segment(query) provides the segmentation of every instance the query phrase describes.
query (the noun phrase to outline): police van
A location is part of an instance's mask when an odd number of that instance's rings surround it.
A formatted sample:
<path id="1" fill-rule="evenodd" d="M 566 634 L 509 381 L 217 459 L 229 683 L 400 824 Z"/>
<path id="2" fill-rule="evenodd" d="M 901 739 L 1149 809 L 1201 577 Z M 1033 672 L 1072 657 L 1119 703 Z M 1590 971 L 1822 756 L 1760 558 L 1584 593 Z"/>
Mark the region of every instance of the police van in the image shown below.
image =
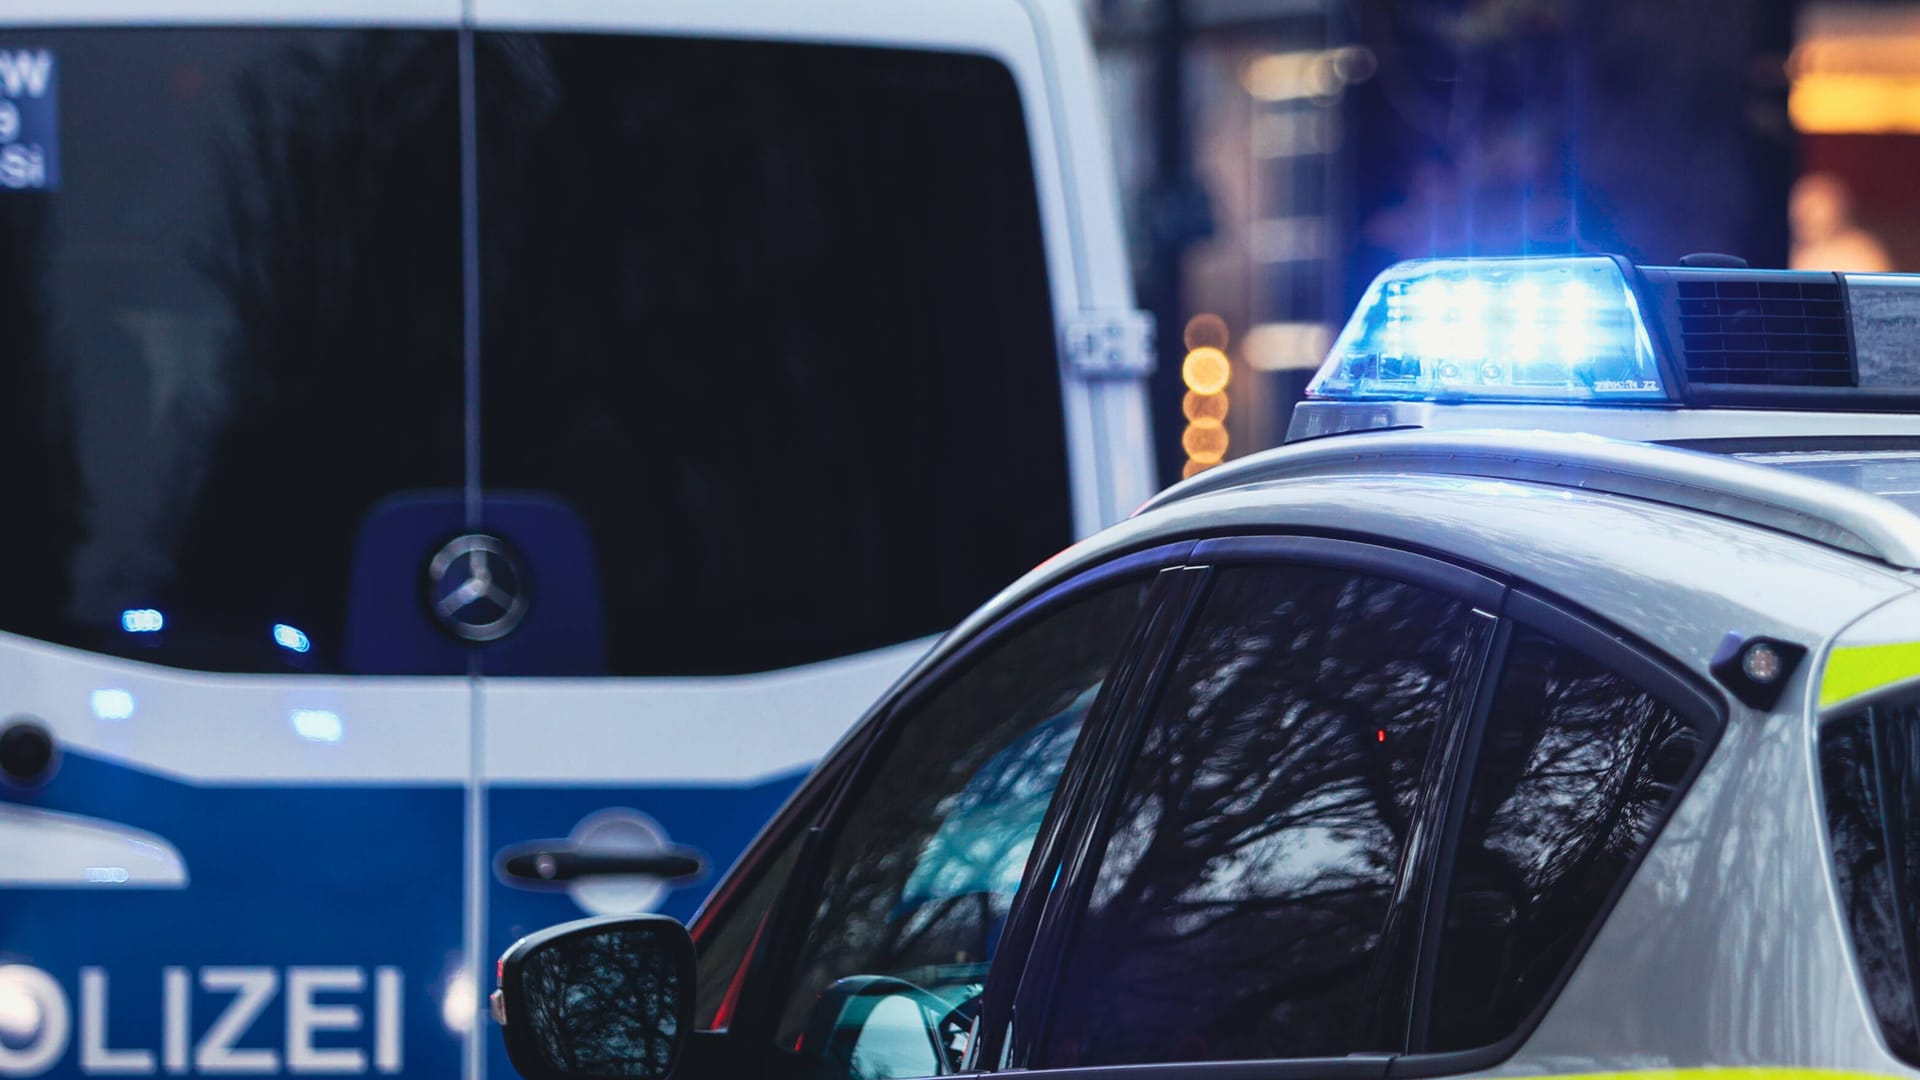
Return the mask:
<path id="1" fill-rule="evenodd" d="M 685 916 L 818 758 L 929 643 L 1005 581 L 1130 510 L 1154 490 L 1143 385 L 1151 343 L 1132 299 L 1089 45 L 1073 0 L 646 0 L 0 0 L 0 614 L 0 1077 L 318 1073 L 445 1077 L 500 1074 L 474 1023 L 483 962 L 527 930 L 588 913 L 656 910 Z"/>
<path id="2" fill-rule="evenodd" d="M 1022 578 L 960 625 L 879 701 L 748 851 L 689 929 L 661 915 L 602 917 L 537 931 L 502 955 L 494 1006 L 515 1067 L 530 1080 L 896 1080 L 957 1074 L 1081 1080 L 1393 1080 L 1442 1077 L 1815 1080 L 1920 1074 L 1920 337 L 1920 276 L 1763 271 L 1697 258 L 1675 268 L 1581 257 L 1429 260 L 1393 267 L 1369 291 L 1297 410 L 1291 442 L 1195 476 Z"/>

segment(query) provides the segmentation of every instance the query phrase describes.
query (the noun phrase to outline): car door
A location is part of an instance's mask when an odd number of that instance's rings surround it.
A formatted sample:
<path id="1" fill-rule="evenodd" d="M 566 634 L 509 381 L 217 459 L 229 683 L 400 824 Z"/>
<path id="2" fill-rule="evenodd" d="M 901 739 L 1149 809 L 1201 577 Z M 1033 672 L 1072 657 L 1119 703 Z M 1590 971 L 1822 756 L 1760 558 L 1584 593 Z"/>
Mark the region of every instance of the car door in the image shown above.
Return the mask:
<path id="1" fill-rule="evenodd" d="M 0 610 L 0 1073 L 40 1075 L 328 1072 L 447 1076 L 460 1069 L 473 978 L 466 960 L 471 692 L 464 670 L 398 661 L 377 679 L 354 663 L 367 629 L 357 597 L 369 557 L 361 525 L 393 493 L 462 485 L 458 175 L 456 4 L 415 3 L 409 30 L 293 26 L 283 5 L 263 4 L 233 27 L 0 26 L 0 80 L 33 101 L 34 139 L 56 171 L 40 189 L 0 191 L 0 415 L 0 555 L 15 581 Z M 422 593 L 409 551 L 395 604 L 414 612 Z"/>
<path id="2" fill-rule="evenodd" d="M 952 1071 L 964 1059 L 979 999 L 1010 932 L 1016 896 L 1034 887 L 1029 853 L 1082 783 L 1073 763 L 1086 761 L 1085 742 L 1136 672 L 1135 661 L 1178 590 L 1165 583 L 1188 544 L 1103 567 L 1031 600 L 902 689 L 887 704 L 830 803 L 761 843 L 752 857 L 772 869 L 745 883 L 718 925 L 701 922 L 701 1026 L 726 1029 L 732 1052 L 691 1055 L 689 1078 L 747 1063 L 764 1073 L 795 1076 L 910 1076 Z"/>

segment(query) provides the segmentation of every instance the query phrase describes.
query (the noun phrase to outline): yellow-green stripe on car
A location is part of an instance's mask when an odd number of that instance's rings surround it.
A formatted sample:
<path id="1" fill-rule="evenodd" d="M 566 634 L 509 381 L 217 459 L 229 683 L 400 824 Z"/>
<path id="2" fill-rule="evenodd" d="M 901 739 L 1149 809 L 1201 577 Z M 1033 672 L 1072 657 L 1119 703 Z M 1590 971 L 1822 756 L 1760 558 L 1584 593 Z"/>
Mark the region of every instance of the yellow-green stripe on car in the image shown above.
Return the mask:
<path id="1" fill-rule="evenodd" d="M 1897 684 L 1920 679 L 1920 642 L 1897 642 L 1893 643 L 1836 646 L 1829 655 L 1820 685 L 1819 705 L 1823 711 L 1837 704 L 1868 695 Z"/>

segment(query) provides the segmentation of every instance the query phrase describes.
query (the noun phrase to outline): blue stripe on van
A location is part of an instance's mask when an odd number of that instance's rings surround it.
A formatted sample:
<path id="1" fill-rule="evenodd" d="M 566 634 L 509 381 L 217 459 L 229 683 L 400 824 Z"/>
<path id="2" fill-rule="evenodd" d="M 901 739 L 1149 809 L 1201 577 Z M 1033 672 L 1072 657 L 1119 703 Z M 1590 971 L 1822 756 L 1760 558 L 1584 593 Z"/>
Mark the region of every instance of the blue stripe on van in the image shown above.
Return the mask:
<path id="1" fill-rule="evenodd" d="M 190 877 L 185 889 L 81 888 L 0 888 L 0 964 L 27 965 L 49 974 L 63 990 L 70 1021 L 65 1050 L 43 1075 L 71 1078 L 105 1070 L 81 1068 L 86 1047 L 151 1055 L 157 1074 L 168 1074 L 163 985 L 168 967 L 187 972 L 187 1073 L 195 1074 L 209 1034 L 238 995 L 201 986 L 209 967 L 240 967 L 242 979 L 271 978 L 274 994 L 234 1041 L 234 1052 L 268 1051 L 281 1072 L 289 1066 L 289 969 L 327 968 L 361 980 L 362 989 L 312 991 L 313 1004 L 355 1008 L 354 1022 L 319 1026 L 298 1042 L 318 1050 L 359 1051 L 368 1072 L 376 1072 L 376 984 L 384 967 L 401 973 L 395 1035 L 403 1076 L 452 1077 L 460 1072 L 461 1040 L 441 1019 L 447 982 L 458 968 L 462 943 L 464 794 L 460 785 L 250 786 L 194 785 L 70 752 L 47 787 L 34 792 L 0 791 L 0 800 L 95 818 L 156 833 L 179 850 Z M 105 987 L 105 1013 L 84 1008 L 80 973 L 96 967 Z M 0 1034 L 15 1052 L 35 1043 L 34 1030 Z M 215 987 L 235 976 L 213 974 Z"/>

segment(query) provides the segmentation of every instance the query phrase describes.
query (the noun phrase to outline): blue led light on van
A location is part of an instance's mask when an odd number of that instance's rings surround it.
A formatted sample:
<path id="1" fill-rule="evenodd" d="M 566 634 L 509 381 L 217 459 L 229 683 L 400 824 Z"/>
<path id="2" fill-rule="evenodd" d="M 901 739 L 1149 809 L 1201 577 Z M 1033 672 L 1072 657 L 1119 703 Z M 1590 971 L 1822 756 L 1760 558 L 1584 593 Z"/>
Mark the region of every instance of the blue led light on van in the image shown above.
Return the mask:
<path id="1" fill-rule="evenodd" d="M 289 716 L 295 731 L 300 737 L 309 741 L 330 743 L 340 741 L 343 734 L 343 724 L 339 715 L 331 710 L 319 709 L 294 709 Z"/>
<path id="2" fill-rule="evenodd" d="M 105 688 L 92 691 L 90 698 L 91 710 L 97 719 L 118 721 L 130 719 L 135 714 L 135 698 L 128 690 L 114 688 Z"/>
<path id="3" fill-rule="evenodd" d="M 130 633 L 149 633 L 161 631 L 165 625 L 165 616 L 157 609 L 128 609 L 121 612 L 120 620 L 123 631 Z"/>
<path id="4" fill-rule="evenodd" d="M 296 627 L 283 623 L 273 625 L 272 634 L 275 642 L 281 647 L 296 653 L 304 654 L 310 651 L 311 643 L 307 635 Z"/>
<path id="5" fill-rule="evenodd" d="M 1394 265 L 1375 279 L 1306 392 L 1310 398 L 1608 402 L 1665 401 L 1667 397 L 1644 320 L 1619 266 L 1610 258 L 1585 256 L 1415 260 Z"/>

